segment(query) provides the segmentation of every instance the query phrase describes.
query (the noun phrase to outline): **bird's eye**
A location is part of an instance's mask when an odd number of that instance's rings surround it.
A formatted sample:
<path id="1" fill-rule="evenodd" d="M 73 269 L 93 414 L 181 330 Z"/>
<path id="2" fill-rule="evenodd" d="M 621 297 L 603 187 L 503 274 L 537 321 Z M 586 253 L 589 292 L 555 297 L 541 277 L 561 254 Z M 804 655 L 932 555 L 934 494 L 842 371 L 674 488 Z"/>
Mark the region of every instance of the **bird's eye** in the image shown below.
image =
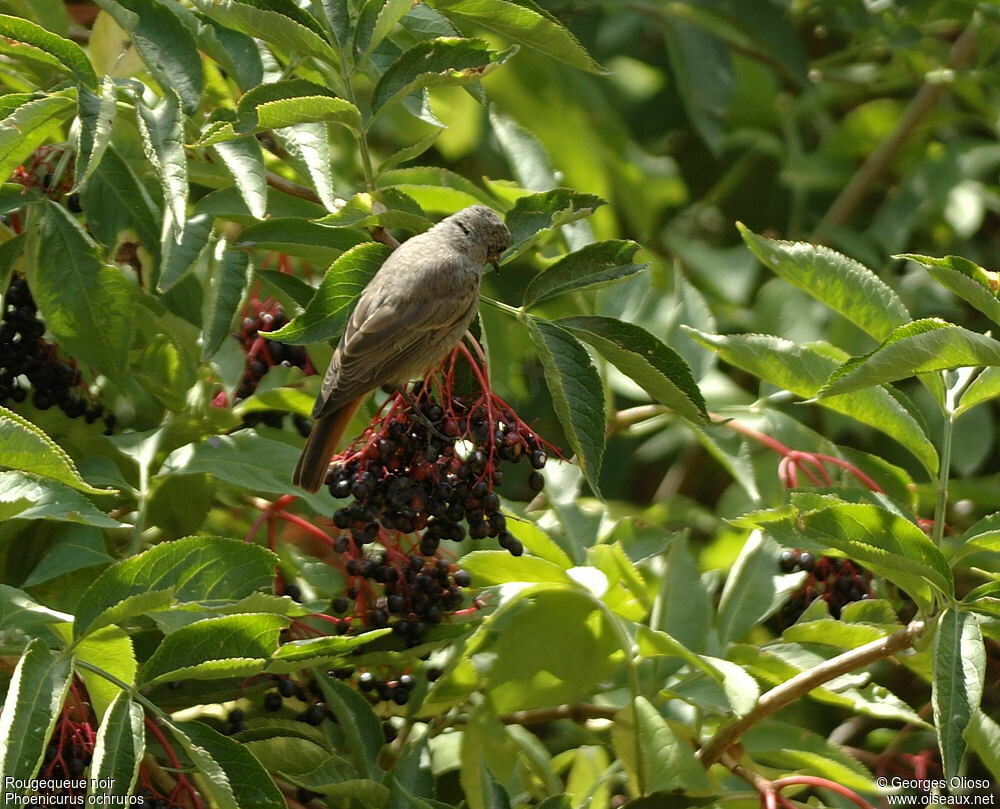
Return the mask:
<path id="1" fill-rule="evenodd" d="M 460 220 L 456 220 L 455 224 L 461 229 L 466 236 L 470 236 L 470 231 L 464 223 Z"/>

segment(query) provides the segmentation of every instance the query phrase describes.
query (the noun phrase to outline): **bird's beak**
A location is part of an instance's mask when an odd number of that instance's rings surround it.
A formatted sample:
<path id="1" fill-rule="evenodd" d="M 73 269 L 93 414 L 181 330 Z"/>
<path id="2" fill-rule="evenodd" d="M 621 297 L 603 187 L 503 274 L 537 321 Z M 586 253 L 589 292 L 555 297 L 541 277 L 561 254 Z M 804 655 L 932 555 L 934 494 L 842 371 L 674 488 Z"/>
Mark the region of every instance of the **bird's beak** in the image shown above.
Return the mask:
<path id="1" fill-rule="evenodd" d="M 497 258 L 489 262 L 489 263 L 493 268 L 496 273 L 499 273 L 499 259 Z"/>

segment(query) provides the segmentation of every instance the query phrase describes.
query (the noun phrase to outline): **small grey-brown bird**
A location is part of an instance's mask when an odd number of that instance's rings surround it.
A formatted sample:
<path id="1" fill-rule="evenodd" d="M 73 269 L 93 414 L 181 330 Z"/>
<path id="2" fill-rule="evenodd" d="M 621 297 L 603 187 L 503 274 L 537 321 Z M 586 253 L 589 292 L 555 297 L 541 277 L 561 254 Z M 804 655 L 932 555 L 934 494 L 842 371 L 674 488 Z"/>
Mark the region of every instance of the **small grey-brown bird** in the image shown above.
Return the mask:
<path id="1" fill-rule="evenodd" d="M 329 463 L 351 418 L 364 397 L 375 388 L 386 384 L 401 388 L 439 363 L 461 340 L 478 308 L 480 278 L 487 263 L 496 267 L 500 254 L 511 244 L 511 233 L 497 214 L 485 205 L 473 205 L 442 220 L 424 233 L 407 240 L 392 253 L 363 290 L 328 367 L 312 415 L 316 419 L 292 477 L 295 484 L 311 492 L 318 491 L 325 480 Z"/>

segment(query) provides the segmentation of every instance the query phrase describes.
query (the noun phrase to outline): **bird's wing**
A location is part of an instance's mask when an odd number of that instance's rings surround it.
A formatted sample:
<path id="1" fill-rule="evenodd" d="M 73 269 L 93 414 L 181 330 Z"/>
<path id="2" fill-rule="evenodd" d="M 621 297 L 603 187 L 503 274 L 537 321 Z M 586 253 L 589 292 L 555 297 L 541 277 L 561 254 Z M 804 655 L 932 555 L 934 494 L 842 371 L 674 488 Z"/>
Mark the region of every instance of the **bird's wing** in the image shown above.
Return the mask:
<path id="1" fill-rule="evenodd" d="M 451 273 L 437 273 L 408 294 L 400 294 L 399 290 L 380 295 L 378 288 L 370 286 L 362 294 L 330 363 L 313 414 L 314 418 L 333 411 L 384 383 L 396 381 L 413 373 L 413 368 L 422 368 L 420 357 L 440 335 L 448 333 L 469 317 L 470 308 L 477 306 L 478 297 L 473 290 L 446 288 L 437 280 Z M 436 357 L 427 356 L 426 364 L 436 361 Z"/>

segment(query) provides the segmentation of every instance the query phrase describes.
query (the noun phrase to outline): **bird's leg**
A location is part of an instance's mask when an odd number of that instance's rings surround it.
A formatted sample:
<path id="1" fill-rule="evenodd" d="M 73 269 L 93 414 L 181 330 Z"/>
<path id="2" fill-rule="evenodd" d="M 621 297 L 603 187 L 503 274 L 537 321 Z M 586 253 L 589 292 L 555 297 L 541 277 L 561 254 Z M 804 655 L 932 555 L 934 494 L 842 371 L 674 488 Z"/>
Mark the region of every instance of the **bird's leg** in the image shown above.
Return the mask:
<path id="1" fill-rule="evenodd" d="M 399 387 L 397 390 L 407 403 L 414 416 L 428 430 L 428 443 L 431 437 L 436 437 L 444 441 L 449 443 L 453 440 L 439 431 L 421 409 L 417 401 L 405 387 Z"/>

